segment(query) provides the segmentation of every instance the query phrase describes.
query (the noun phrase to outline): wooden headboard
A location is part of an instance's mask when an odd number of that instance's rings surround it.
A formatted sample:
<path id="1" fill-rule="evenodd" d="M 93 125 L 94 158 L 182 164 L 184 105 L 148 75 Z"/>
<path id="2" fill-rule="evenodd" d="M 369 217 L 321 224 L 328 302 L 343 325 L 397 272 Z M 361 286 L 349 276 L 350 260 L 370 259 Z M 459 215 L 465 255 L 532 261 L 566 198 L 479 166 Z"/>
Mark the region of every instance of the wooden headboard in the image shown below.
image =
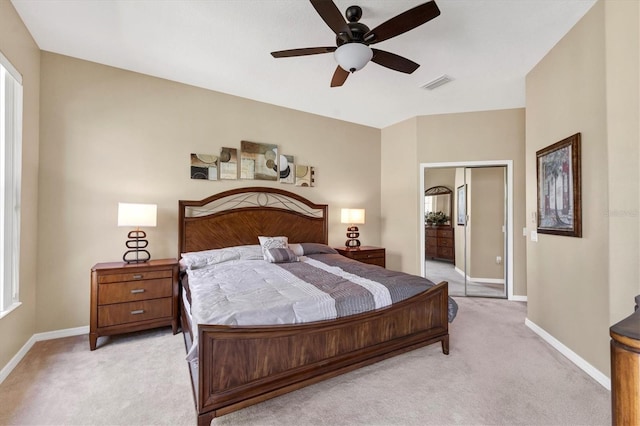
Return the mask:
<path id="1" fill-rule="evenodd" d="M 241 245 L 258 244 L 258 236 L 287 236 L 291 243 L 309 242 L 328 244 L 328 206 L 324 204 L 316 204 L 296 194 L 280 189 L 264 187 L 249 187 L 225 191 L 197 201 L 179 200 L 179 257 L 182 253 Z"/>

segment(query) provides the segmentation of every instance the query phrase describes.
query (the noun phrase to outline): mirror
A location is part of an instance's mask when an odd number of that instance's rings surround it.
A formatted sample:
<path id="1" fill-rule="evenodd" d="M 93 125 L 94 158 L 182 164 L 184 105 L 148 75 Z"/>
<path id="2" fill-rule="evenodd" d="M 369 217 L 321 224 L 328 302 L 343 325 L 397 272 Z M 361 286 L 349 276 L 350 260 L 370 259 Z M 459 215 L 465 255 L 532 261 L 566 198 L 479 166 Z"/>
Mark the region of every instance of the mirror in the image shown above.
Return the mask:
<path id="1" fill-rule="evenodd" d="M 452 199 L 452 190 L 444 186 L 435 186 L 425 190 L 425 225 L 450 225 L 453 208 Z"/>

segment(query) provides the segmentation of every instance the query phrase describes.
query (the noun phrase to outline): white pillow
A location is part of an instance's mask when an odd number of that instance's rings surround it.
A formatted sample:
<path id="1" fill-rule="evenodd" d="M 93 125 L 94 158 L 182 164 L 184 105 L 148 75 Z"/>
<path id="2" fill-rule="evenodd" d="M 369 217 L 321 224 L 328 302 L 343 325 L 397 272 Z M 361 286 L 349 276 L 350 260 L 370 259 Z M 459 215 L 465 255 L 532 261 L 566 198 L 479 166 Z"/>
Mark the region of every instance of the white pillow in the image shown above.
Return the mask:
<path id="1" fill-rule="evenodd" d="M 232 250 L 227 248 L 216 249 L 194 252 L 182 253 L 180 263 L 185 269 L 196 269 L 204 267 L 208 265 L 220 263 L 225 261 L 239 259 L 239 254 L 236 250 Z"/>
<path id="2" fill-rule="evenodd" d="M 195 252 L 183 253 L 181 255 L 180 264 L 183 269 L 196 269 L 211 265 L 220 263 L 231 260 L 258 260 L 263 259 L 263 255 L 261 245 L 252 245 L 238 246 L 216 249 Z"/>
<path id="3" fill-rule="evenodd" d="M 273 237 L 259 236 L 258 238 L 261 246 L 264 260 L 268 260 L 266 250 L 273 248 L 288 248 L 288 237 L 283 236 Z"/>
<path id="4" fill-rule="evenodd" d="M 304 255 L 304 251 L 302 245 L 298 243 L 294 243 L 287 245 L 289 246 L 289 250 L 290 248 L 296 256 L 302 256 Z"/>

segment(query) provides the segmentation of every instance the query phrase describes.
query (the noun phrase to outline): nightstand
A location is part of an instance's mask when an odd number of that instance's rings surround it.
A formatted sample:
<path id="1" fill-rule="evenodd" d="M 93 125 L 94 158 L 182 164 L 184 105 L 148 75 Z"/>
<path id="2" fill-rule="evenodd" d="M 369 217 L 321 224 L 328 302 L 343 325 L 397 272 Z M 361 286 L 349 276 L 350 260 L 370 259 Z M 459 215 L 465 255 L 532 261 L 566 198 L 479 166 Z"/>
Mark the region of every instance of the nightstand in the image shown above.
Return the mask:
<path id="1" fill-rule="evenodd" d="M 97 263 L 91 270 L 90 343 L 90 350 L 96 350 L 98 336 L 114 335 L 170 325 L 174 334 L 178 332 L 179 311 L 178 272 L 179 268 L 177 259 L 162 259 L 134 264 L 128 264 L 123 262 Z"/>
<path id="2" fill-rule="evenodd" d="M 385 267 L 385 248 L 369 246 L 362 246 L 360 247 L 354 248 L 340 247 L 335 249 L 340 254 L 346 257 L 365 263 Z"/>

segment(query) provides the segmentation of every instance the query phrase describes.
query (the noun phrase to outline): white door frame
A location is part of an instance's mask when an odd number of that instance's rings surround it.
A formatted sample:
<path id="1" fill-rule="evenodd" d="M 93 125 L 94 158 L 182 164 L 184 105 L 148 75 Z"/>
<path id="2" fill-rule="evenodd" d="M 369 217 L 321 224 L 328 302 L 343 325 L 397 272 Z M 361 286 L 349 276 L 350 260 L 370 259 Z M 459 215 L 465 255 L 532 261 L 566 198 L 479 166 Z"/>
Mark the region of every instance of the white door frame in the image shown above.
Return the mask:
<path id="1" fill-rule="evenodd" d="M 420 211 L 418 228 L 420 233 L 420 245 L 421 275 L 425 277 L 425 250 L 424 243 L 425 239 L 424 218 L 425 213 L 424 208 L 424 202 L 425 180 L 424 182 L 425 169 L 430 168 L 447 168 L 472 167 L 505 166 L 507 170 L 507 199 L 506 238 L 506 269 L 505 274 L 506 278 L 505 283 L 507 287 L 507 294 L 508 300 L 514 300 L 513 293 L 513 261 L 514 263 L 513 249 L 513 160 L 492 160 L 488 161 L 443 162 L 439 163 L 422 163 L 419 165 L 420 169 L 420 191 L 419 195 L 420 199 L 419 205 Z"/>

